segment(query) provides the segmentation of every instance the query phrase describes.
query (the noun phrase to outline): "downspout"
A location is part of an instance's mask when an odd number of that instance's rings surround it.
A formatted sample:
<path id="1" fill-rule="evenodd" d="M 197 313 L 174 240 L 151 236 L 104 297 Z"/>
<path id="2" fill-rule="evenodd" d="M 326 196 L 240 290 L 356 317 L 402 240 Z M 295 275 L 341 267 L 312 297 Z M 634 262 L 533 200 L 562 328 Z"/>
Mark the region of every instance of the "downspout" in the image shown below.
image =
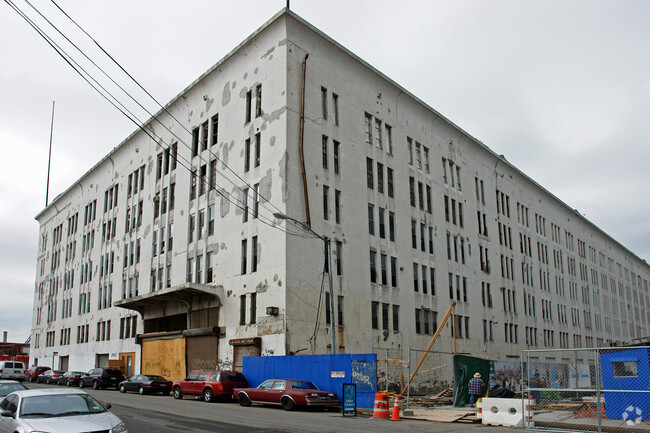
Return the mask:
<path id="1" fill-rule="evenodd" d="M 308 190 L 305 165 L 304 152 L 304 127 L 305 119 L 304 115 L 305 105 L 305 92 L 306 70 L 306 62 L 309 54 L 305 54 L 302 64 L 302 78 L 301 95 L 300 118 L 300 127 L 299 148 L 301 164 L 303 187 L 305 203 L 306 222 L 306 226 L 311 229 L 311 224 L 309 202 Z"/>

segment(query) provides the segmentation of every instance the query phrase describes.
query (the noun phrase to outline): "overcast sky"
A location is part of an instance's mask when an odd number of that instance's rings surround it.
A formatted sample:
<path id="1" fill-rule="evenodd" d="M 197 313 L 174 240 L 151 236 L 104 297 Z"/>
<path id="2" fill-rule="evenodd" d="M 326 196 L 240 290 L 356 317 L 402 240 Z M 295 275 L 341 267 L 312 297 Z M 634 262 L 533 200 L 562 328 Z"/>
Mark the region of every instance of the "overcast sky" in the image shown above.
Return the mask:
<path id="1" fill-rule="evenodd" d="M 650 258 L 649 193 L 650 157 L 650 1 L 535 1 L 409 1 L 291 0 L 291 9 L 494 150 L 643 259 Z M 62 192 L 132 132 L 136 127 L 90 88 L 4 1 L 0 8 L 0 276 L 0 331 L 9 331 L 9 341 L 23 342 L 30 334 L 39 227 L 34 217 L 44 206 L 52 101 L 56 101 L 50 199 Z M 100 0 L 86 1 L 60 0 L 56 1 L 161 102 L 166 103 L 286 5 L 286 0 L 208 1 Z M 32 0 L 32 4 L 66 32 L 74 30 L 48 0 Z M 34 18 L 35 12 L 22 0 L 11 0 Z M 73 32 L 75 42 L 83 40 L 79 32 Z"/>

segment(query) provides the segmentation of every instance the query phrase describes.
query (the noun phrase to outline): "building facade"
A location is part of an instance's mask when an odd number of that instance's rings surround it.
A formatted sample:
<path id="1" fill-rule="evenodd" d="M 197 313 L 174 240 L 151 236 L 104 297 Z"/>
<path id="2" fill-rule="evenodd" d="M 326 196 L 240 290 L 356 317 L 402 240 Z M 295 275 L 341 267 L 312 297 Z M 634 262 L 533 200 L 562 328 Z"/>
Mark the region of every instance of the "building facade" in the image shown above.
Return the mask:
<path id="1" fill-rule="evenodd" d="M 109 364 L 118 365 L 128 373 L 159 373 L 175 379 L 200 368 L 241 368 L 242 356 L 330 353 L 333 328 L 338 352 L 389 352 L 405 359 L 407 346 L 425 348 L 452 302 L 456 302 L 454 318 L 446 323 L 437 344 L 450 348 L 454 332 L 457 351 L 495 359 L 518 358 L 522 349 L 587 347 L 629 343 L 648 336 L 649 265 L 495 153 L 427 105 L 292 12 L 284 9 L 211 68 L 39 213 L 40 237 L 34 301 L 31 362 L 82 370 Z M 323 241 L 292 221 L 275 217 L 280 213 L 304 223 L 321 236 L 331 239 L 331 269 L 328 273 Z M 328 293 L 328 275 L 332 278 L 333 298 Z"/>

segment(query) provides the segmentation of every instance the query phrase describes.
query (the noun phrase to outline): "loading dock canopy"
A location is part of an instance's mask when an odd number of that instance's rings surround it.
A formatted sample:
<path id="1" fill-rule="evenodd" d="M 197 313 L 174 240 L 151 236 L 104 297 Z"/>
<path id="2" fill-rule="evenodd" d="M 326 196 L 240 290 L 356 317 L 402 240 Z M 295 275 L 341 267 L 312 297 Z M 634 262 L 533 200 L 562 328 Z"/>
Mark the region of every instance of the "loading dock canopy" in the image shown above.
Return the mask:
<path id="1" fill-rule="evenodd" d="M 147 310 L 158 310 L 168 305 L 174 305 L 183 304 L 190 312 L 194 303 L 212 302 L 216 305 L 220 305 L 220 297 L 223 296 L 223 288 L 208 285 L 192 283 L 184 283 L 184 284 L 167 288 L 157 291 L 144 294 L 114 302 L 115 306 L 138 311 L 143 317 L 147 316 Z"/>

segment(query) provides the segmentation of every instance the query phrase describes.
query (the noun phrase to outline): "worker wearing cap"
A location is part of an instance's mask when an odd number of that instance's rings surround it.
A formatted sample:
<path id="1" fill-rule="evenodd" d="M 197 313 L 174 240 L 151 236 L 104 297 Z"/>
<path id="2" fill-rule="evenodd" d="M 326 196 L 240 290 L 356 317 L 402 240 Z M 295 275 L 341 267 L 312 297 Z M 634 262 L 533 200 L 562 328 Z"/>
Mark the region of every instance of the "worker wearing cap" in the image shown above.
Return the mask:
<path id="1" fill-rule="evenodd" d="M 483 396 L 483 389 L 485 386 L 480 373 L 476 372 L 473 377 L 469 382 L 470 405 L 477 402 L 477 400 Z"/>

